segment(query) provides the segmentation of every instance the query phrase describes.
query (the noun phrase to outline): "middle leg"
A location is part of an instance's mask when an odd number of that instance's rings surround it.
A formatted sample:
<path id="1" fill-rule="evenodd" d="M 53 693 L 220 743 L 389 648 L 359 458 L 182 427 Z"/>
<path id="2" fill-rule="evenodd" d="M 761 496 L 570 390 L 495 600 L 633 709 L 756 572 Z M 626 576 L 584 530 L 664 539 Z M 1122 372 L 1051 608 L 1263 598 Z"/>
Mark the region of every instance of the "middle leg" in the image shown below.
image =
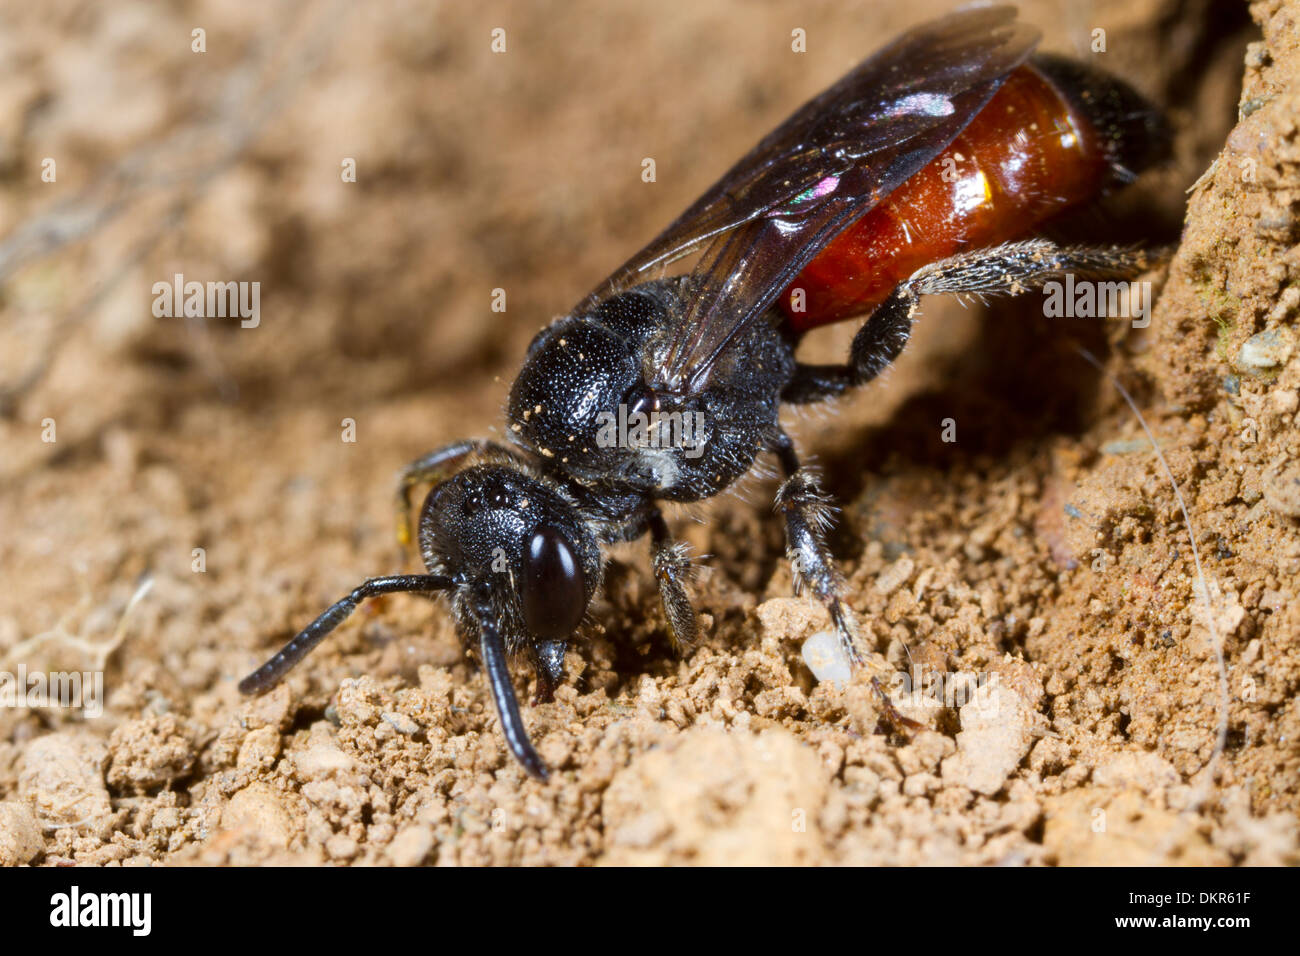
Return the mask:
<path id="1" fill-rule="evenodd" d="M 693 569 L 685 545 L 673 541 L 667 524 L 660 511 L 656 508 L 649 516 L 648 523 L 652 539 L 653 567 L 663 606 L 670 626 L 674 648 L 678 652 L 693 643 L 697 635 L 697 618 L 686 586 Z"/>
<path id="2" fill-rule="evenodd" d="M 787 477 L 777 496 L 775 507 L 785 515 L 788 556 L 791 562 L 797 594 L 806 584 L 827 609 L 846 655 L 854 671 L 872 665 L 871 684 L 881 701 L 884 723 L 903 734 L 923 728 L 921 724 L 901 715 L 881 683 L 889 681 L 892 671 L 887 665 L 873 666 L 860 647 L 854 615 L 842 596 L 843 580 L 834 565 L 824 536 L 830 525 L 834 508 L 828 496 L 822 492 L 813 471 L 801 465 L 790 437 L 781 429 L 771 445 Z"/>
<path id="3" fill-rule="evenodd" d="M 829 497 L 823 493 L 814 472 L 801 464 L 792 441 L 782 428 L 778 430 L 770 448 L 777 455 L 786 478 L 776 497 L 776 508 L 785 518 L 788 557 L 791 563 L 796 595 L 807 587 L 827 609 L 848 659 L 855 666 L 862 665 L 864 658 L 858 643 L 856 624 L 851 610 L 841 596 L 843 581 L 834 565 L 825 536 L 831 524 L 834 508 Z"/>

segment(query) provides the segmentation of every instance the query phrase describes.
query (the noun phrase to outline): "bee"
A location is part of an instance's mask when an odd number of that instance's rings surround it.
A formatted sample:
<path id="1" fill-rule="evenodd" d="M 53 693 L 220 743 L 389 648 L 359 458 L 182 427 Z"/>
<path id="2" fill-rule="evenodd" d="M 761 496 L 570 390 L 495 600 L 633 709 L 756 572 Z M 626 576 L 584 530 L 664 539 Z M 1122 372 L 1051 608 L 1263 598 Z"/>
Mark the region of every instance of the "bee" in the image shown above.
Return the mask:
<path id="1" fill-rule="evenodd" d="M 563 658 L 600 586 L 608 546 L 650 535 L 654 575 L 676 647 L 691 645 L 698 628 L 687 586 L 692 562 L 672 537 L 661 506 L 710 499 L 750 472 L 760 454 L 773 454 L 784 476 L 774 504 L 783 522 L 797 586 L 825 605 L 848 660 L 863 667 L 865 658 L 825 536 L 833 506 L 778 420 L 782 406 L 824 402 L 869 383 L 905 349 L 921 296 L 932 294 L 1020 294 L 1071 273 L 1127 278 L 1148 268 L 1148 255 L 1128 248 L 1062 246 L 1030 237 L 1051 218 L 1128 182 L 1167 154 L 1170 134 L 1162 114 L 1125 83 L 1086 65 L 1034 52 L 1040 34 L 1005 6 L 965 9 L 909 30 L 805 105 L 756 145 L 663 232 L 531 343 L 508 399 L 508 444 L 470 439 L 436 450 L 402 470 L 397 497 L 399 539 L 409 544 L 411 489 L 432 485 L 420 509 L 416 539 L 428 573 L 370 578 L 326 611 L 239 685 L 244 694 L 266 691 L 369 597 L 399 591 L 445 596 L 464 642 L 478 649 L 508 748 L 530 775 L 545 780 L 549 771 L 529 740 L 508 670 L 509 656 L 524 653 L 537 673 L 536 702 L 549 701 L 563 676 Z M 805 364 L 796 358 L 797 345 L 809 329 L 866 315 L 843 364 Z M 690 272 L 664 277 L 670 263 L 698 254 Z"/>

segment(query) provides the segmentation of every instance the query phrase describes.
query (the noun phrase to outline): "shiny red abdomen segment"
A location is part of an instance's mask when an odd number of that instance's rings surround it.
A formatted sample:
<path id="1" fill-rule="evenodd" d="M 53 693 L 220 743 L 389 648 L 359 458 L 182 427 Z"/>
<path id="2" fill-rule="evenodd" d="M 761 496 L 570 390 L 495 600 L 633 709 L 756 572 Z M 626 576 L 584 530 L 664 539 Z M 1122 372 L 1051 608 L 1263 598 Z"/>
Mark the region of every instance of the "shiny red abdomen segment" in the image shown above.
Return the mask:
<path id="1" fill-rule="evenodd" d="M 803 331 L 869 312 L 887 297 L 894 287 L 921 266 L 963 251 L 1026 237 L 1045 221 L 1067 208 L 1093 199 L 1108 182 L 1110 162 L 1092 125 L 1034 65 L 1025 65 L 1010 74 L 997 93 L 948 148 L 880 204 L 835 238 L 800 274 L 778 302 L 792 329 Z M 803 290 L 802 312 L 797 290 Z"/>

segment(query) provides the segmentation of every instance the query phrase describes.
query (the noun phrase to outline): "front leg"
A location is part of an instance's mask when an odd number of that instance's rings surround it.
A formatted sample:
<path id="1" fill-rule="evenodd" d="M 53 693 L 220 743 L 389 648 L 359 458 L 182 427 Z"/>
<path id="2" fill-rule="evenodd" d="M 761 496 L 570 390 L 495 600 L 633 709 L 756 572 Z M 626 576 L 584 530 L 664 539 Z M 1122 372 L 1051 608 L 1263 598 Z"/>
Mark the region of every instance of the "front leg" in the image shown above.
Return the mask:
<path id="1" fill-rule="evenodd" d="M 639 521 L 632 526 L 631 537 L 638 537 L 648 530 L 651 536 L 653 570 L 669 626 L 674 651 L 679 653 L 695 641 L 698 633 L 697 618 L 686 586 L 694 570 L 685 545 L 674 541 L 665 519 L 657 508 L 652 508 L 644 518 L 644 524 Z M 564 655 L 568 644 L 568 640 L 536 641 L 532 653 L 537 682 L 537 691 L 532 701 L 533 705 L 553 702 L 555 690 L 563 678 Z"/>
<path id="2" fill-rule="evenodd" d="M 861 665 L 864 659 L 857 640 L 856 625 L 851 610 L 841 596 L 843 581 L 833 563 L 825 538 L 833 519 L 834 508 L 829 497 L 822 492 L 814 473 L 800 463 L 792 441 L 783 429 L 779 429 L 770 449 L 777 455 L 786 478 L 776 497 L 775 507 L 785 518 L 788 557 L 791 563 L 796 595 L 800 594 L 806 586 L 827 609 L 848 659 L 855 666 Z"/>
<path id="3" fill-rule="evenodd" d="M 653 566 L 663 605 L 671 630 L 674 650 L 678 652 L 695 641 L 698 631 L 696 615 L 685 585 L 693 571 L 685 545 L 673 541 L 665 519 L 656 508 L 650 515 L 648 521 L 652 538 Z"/>

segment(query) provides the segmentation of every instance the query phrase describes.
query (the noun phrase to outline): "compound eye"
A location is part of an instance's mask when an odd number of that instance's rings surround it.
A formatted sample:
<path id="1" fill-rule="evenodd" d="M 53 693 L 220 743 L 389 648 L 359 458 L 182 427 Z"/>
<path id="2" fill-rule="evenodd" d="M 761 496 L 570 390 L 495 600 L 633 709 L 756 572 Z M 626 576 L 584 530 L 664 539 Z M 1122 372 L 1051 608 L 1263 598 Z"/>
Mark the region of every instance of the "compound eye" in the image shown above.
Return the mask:
<path id="1" fill-rule="evenodd" d="M 564 537 L 554 527 L 542 526 L 531 536 L 523 556 L 522 581 L 522 603 L 525 622 L 531 634 L 536 638 L 552 640 L 567 638 L 577 629 L 586 608 L 585 578 L 577 557 Z"/>

